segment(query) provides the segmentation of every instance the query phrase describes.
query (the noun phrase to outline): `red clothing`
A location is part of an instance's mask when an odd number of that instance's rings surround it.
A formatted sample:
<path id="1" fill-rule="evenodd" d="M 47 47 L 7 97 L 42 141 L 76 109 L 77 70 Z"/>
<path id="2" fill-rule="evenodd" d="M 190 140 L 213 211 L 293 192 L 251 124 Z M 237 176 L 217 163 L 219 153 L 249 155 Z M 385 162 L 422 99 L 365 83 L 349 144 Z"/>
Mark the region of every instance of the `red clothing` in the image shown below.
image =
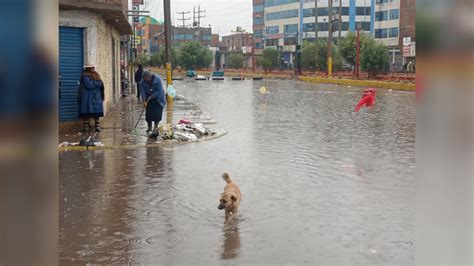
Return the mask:
<path id="1" fill-rule="evenodd" d="M 356 106 L 354 111 L 357 112 L 359 111 L 362 106 L 370 107 L 375 105 L 375 99 L 376 93 L 375 89 L 371 88 L 367 89 L 366 89 L 362 95 L 362 97 L 358 104 Z"/>

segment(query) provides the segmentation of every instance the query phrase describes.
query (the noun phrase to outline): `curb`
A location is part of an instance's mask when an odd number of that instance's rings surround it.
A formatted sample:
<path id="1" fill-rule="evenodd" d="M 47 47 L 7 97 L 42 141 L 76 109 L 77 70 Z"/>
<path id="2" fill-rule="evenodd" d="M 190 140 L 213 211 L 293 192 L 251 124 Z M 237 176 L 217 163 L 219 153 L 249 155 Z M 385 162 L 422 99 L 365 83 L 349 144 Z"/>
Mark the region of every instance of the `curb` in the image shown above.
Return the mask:
<path id="1" fill-rule="evenodd" d="M 185 141 L 169 140 L 165 140 L 159 143 L 139 144 L 120 145 L 106 146 L 93 146 L 89 147 L 81 146 L 75 146 L 59 147 L 58 150 L 59 152 L 70 151 L 74 151 L 97 150 L 104 150 L 123 149 L 127 149 L 143 147 L 158 147 L 167 144 L 175 143 L 178 144 L 193 143 L 206 141 L 216 139 L 223 136 L 227 135 L 228 132 L 224 130 L 224 131 L 213 136 L 202 138 L 195 141 Z"/>
<path id="2" fill-rule="evenodd" d="M 409 91 L 413 91 L 417 88 L 415 84 L 399 83 L 388 82 L 368 80 L 361 80 L 339 79 L 330 78 L 312 77 L 299 77 L 299 80 L 307 82 L 316 83 L 334 84 L 350 86 L 363 87 L 371 87 L 387 89 L 405 90 Z"/>

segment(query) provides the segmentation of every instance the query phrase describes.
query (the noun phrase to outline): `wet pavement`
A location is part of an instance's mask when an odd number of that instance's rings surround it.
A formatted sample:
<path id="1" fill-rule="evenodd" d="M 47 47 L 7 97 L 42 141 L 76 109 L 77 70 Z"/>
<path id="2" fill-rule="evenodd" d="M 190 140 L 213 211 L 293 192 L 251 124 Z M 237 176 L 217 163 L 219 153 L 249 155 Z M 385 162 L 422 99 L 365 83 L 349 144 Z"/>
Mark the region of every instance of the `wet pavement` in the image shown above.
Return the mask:
<path id="1" fill-rule="evenodd" d="M 137 263 L 173 265 L 260 264 L 376 265 L 389 264 L 414 265 L 415 127 L 415 98 L 412 92 L 378 90 L 376 108 L 352 112 L 364 89 L 289 81 L 175 81 L 177 90 L 229 132 L 225 137 L 203 142 L 122 149 L 60 152 L 60 263 Z M 243 198 L 238 218 L 229 227 L 224 227 L 224 212 L 217 209 L 219 196 L 225 184 L 220 176 L 226 170 L 241 188 Z M 260 94 L 259 89 L 263 85 L 268 86 L 269 94 Z"/>
<path id="2" fill-rule="evenodd" d="M 143 111 L 143 104 L 133 96 L 121 98 L 113 110 L 100 120 L 101 132 L 95 137 L 103 145 L 98 148 L 133 148 L 137 146 L 143 146 L 159 144 L 166 142 L 161 139 L 148 138 L 146 133 L 147 125 L 145 118 L 145 114 Z M 223 136 L 227 133 L 225 129 L 217 127 L 215 120 L 203 111 L 195 104 L 185 99 L 181 99 L 174 102 L 172 118 L 174 124 L 183 119 L 190 120 L 196 123 L 201 123 L 207 128 L 215 129 L 216 134 L 209 136 L 204 136 L 198 140 L 205 140 L 212 139 Z M 89 132 L 83 133 L 79 131 L 81 127 L 75 131 L 63 132 L 59 137 L 60 143 L 79 143 L 82 139 L 86 139 L 90 136 L 94 136 L 94 132 L 92 128 Z M 64 150 L 79 148 L 86 148 L 83 146 L 66 146 L 59 149 Z M 166 108 L 163 111 L 163 119 L 161 123 L 168 123 Z M 91 119 L 90 123 L 93 127 L 94 123 Z"/>

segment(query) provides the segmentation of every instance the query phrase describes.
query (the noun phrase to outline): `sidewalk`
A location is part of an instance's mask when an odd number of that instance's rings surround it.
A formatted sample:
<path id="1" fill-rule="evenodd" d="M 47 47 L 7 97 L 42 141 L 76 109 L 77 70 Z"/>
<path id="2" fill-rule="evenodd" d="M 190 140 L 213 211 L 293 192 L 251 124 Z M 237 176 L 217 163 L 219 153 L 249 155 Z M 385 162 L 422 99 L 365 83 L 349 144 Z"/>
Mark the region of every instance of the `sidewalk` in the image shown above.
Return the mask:
<path id="1" fill-rule="evenodd" d="M 135 132 L 133 129 L 143 109 L 143 104 L 137 101 L 137 98 L 133 95 L 129 95 L 128 97 L 120 98 L 117 104 L 105 117 L 101 119 L 100 125 L 102 130 L 95 138 L 105 146 L 89 147 L 89 149 L 106 148 L 104 149 L 123 148 L 130 148 L 142 146 L 153 146 L 162 144 L 168 142 L 176 142 L 171 140 L 164 141 L 160 139 L 150 139 L 145 133 L 147 126 L 145 119 L 145 114 L 143 114 Z M 174 101 L 173 112 L 173 124 L 176 124 L 179 120 L 184 119 L 189 120 L 195 123 L 201 123 L 206 127 L 211 127 L 217 131 L 215 135 L 198 139 L 198 141 L 213 139 L 224 135 L 228 132 L 215 126 L 216 123 L 210 116 L 205 114 L 194 104 L 186 100 Z M 90 135 L 88 133 L 84 134 L 80 133 L 78 128 L 76 132 L 60 134 L 59 139 L 59 143 L 65 142 L 76 143 Z M 82 150 L 87 148 L 83 146 L 69 146 L 65 147 L 60 147 L 59 150 Z M 163 111 L 163 119 L 160 123 L 166 123 L 167 112 L 166 107 Z"/>

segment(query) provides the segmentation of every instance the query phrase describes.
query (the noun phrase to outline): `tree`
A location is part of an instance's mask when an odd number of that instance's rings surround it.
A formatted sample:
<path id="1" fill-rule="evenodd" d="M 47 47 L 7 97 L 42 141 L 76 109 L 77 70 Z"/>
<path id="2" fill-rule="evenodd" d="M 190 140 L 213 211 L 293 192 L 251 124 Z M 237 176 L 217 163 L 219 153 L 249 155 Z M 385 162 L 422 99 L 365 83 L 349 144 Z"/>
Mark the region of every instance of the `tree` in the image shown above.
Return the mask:
<path id="1" fill-rule="evenodd" d="M 166 51 L 164 47 L 163 47 L 159 50 L 158 54 L 159 62 L 161 63 L 160 66 L 163 65 L 164 67 L 166 60 Z M 178 63 L 178 55 L 173 46 L 171 50 L 172 58 L 172 68 L 174 69 L 177 67 Z"/>
<path id="2" fill-rule="evenodd" d="M 306 42 L 303 44 L 302 55 L 302 67 L 305 69 L 315 69 L 315 65 L 317 70 L 321 70 L 323 71 L 327 70 L 327 40 L 320 39 L 315 42 Z M 333 44 L 333 69 L 337 70 L 341 69 L 342 65 L 342 59 L 339 52 Z"/>
<path id="3" fill-rule="evenodd" d="M 243 67 L 245 61 L 245 57 L 240 53 L 234 53 L 230 54 L 226 61 L 226 67 L 235 69 L 239 69 Z"/>
<path id="4" fill-rule="evenodd" d="M 163 65 L 164 61 L 162 61 L 159 53 L 153 53 L 150 57 L 150 65 L 154 67 L 161 67 Z"/>
<path id="5" fill-rule="evenodd" d="M 343 39 L 340 43 L 339 50 L 342 57 L 345 61 L 353 66 L 355 66 L 356 62 L 356 58 L 357 38 L 355 33 L 351 32 L 349 32 Z M 361 50 L 364 45 L 367 39 L 367 37 L 364 33 L 360 33 L 360 44 Z"/>
<path id="6" fill-rule="evenodd" d="M 258 57 L 257 58 L 257 64 L 264 69 L 265 73 L 274 69 L 278 67 L 279 56 L 279 52 L 275 49 L 271 48 L 265 48 L 262 55 Z"/>
<path id="7" fill-rule="evenodd" d="M 302 56 L 301 60 L 302 64 L 302 68 L 307 70 L 311 69 L 315 69 L 315 43 L 306 41 L 303 43 L 302 52 Z"/>
<path id="8" fill-rule="evenodd" d="M 185 69 L 206 68 L 210 66 L 212 62 L 212 52 L 205 46 L 198 42 L 189 42 L 181 45 L 178 54 L 177 63 Z"/>
<path id="9" fill-rule="evenodd" d="M 150 64 L 150 62 L 149 55 L 144 54 L 140 54 L 136 60 L 137 64 L 142 64 L 142 66 L 149 66 Z"/>
<path id="10" fill-rule="evenodd" d="M 368 38 L 365 42 L 361 49 L 361 67 L 364 71 L 368 71 L 369 75 L 369 79 L 371 78 L 373 73 L 378 73 L 387 71 L 389 67 L 390 58 L 388 48 L 383 44 L 378 42 L 371 38 Z"/>

